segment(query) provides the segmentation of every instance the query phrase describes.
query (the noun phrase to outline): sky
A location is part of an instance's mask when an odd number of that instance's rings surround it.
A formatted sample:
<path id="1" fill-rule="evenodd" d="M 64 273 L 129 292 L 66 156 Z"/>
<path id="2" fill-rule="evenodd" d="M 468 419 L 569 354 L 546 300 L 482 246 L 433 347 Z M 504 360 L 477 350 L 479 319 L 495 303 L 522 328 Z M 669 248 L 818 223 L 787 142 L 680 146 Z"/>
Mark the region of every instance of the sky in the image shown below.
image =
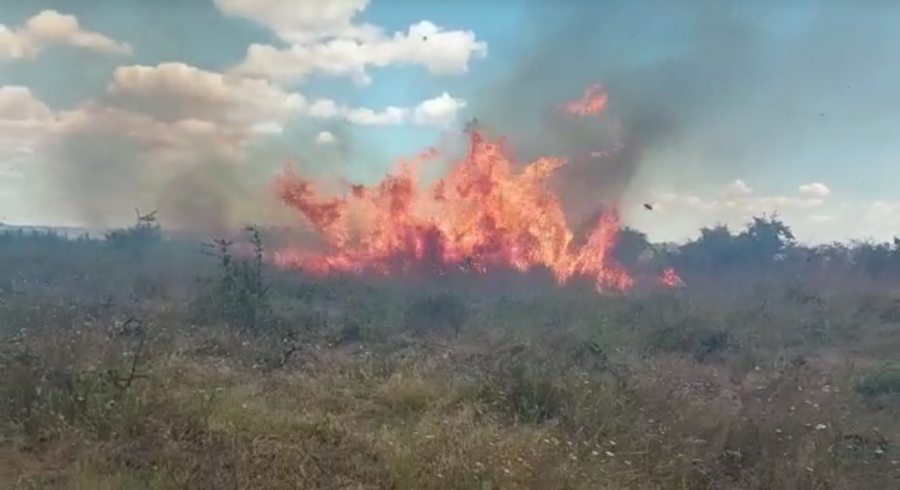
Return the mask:
<path id="1" fill-rule="evenodd" d="M 721 223 L 739 227 L 755 215 L 778 213 L 804 242 L 858 239 L 887 240 L 900 230 L 900 79 L 900 3 L 826 0 L 739 1 L 733 0 L 550 2 L 503 0 L 497 2 L 378 0 L 185 0 L 176 3 L 145 0 L 22 0 L 0 9 L 0 223 L 116 227 L 134 220 L 134 208 L 159 210 L 164 224 L 214 228 L 227 222 L 291 218 L 266 186 L 287 161 L 305 173 L 372 183 L 391 170 L 399 158 L 411 158 L 432 145 L 455 146 L 465 122 L 474 117 L 507 137 L 524 160 L 552 154 L 572 159 L 618 141 L 611 131 L 618 128 L 624 151 L 615 160 L 572 163 L 557 188 L 574 209 L 587 209 L 600 199 L 616 199 L 626 222 L 658 240 L 681 240 L 696 235 L 699 227 Z M 600 121 L 561 122 L 557 109 L 592 83 L 604 85 L 610 102 Z"/>

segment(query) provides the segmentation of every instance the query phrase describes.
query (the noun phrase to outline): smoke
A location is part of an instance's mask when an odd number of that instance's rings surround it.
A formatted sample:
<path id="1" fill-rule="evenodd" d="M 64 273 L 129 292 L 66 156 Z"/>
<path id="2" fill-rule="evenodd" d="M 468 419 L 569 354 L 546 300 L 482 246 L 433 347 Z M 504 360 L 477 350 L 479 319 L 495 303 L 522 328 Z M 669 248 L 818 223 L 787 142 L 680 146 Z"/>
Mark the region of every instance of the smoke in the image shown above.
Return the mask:
<path id="1" fill-rule="evenodd" d="M 523 28 L 524 43 L 535 47 L 517 62 L 509 74 L 487 87 L 471 102 L 472 114 L 511 137 L 519 157 L 528 160 L 547 153 L 566 157 L 570 164 L 560 171 L 558 184 L 569 211 L 583 216 L 592 212 L 600 201 L 620 199 L 633 182 L 648 150 L 671 143 L 710 117 L 712 111 L 749 85 L 759 56 L 757 34 L 750 23 L 723 7 L 711 9 L 707 2 L 678 2 L 681 7 L 652 11 L 649 6 L 630 2 L 578 2 L 568 11 L 549 11 L 535 3 L 532 13 L 541 18 Z M 587 85 L 600 82 L 609 94 L 609 106 L 599 121 L 576 119 L 560 110 L 563 102 L 579 97 Z M 620 150 L 603 158 L 595 155 L 598 150 L 611 148 L 618 142 Z M 665 35 L 674 35 L 681 46 L 665 49 Z M 655 44 L 654 52 L 640 52 L 639 45 Z M 661 17 L 671 17 L 670 23 L 659 23 Z"/>
<path id="2" fill-rule="evenodd" d="M 503 74 L 467 96 L 467 113 L 511 139 L 520 161 L 551 154 L 566 157 L 570 164 L 559 171 L 556 183 L 568 212 L 575 220 L 595 213 L 599 203 L 632 199 L 644 191 L 645 180 L 663 181 L 671 187 L 730 181 L 791 164 L 792 150 L 821 143 L 813 138 L 828 126 L 832 134 L 842 134 L 840 124 L 865 122 L 865 118 L 890 117 L 899 109 L 896 72 L 886 72 L 896 55 L 891 28 L 899 10 L 869 5 L 856 9 L 838 2 L 807 3 L 803 8 L 813 12 L 811 20 L 789 35 L 773 34 L 772 19 L 799 7 L 782 2 L 620 0 L 562 3 L 524 0 L 528 16 L 516 40 L 515 55 L 493 47 L 488 62 L 503 68 Z M 293 123 L 279 135 L 261 136 L 254 128 L 207 122 L 228 116 L 234 106 L 218 106 L 218 90 L 203 90 L 171 99 L 134 99 L 136 91 L 107 94 L 57 133 L 46 163 L 47 177 L 42 202 L 53 216 L 98 227 L 128 225 L 133 219 L 135 205 L 146 211 L 158 209 L 162 224 L 213 232 L 244 222 L 273 224 L 297 222 L 267 189 L 272 177 L 288 159 L 301 167 L 301 174 L 315 178 L 344 177 L 382 166 L 388 158 L 379 141 L 341 123 L 324 126 L 311 122 Z M 593 83 L 601 83 L 609 94 L 609 108 L 596 119 L 581 120 L 563 113 L 562 106 Z M 869 73 L 881 73 L 877 91 L 860 81 Z M 333 144 L 316 144 L 317 133 L 327 130 L 337 138 Z M 618 142 L 620 148 L 608 157 L 591 156 L 598 150 L 608 150 Z M 464 146 L 455 141 L 443 142 L 455 153 Z M 879 95 L 862 100 L 863 85 Z M 156 115 L 139 117 L 129 109 Z"/>
<path id="3" fill-rule="evenodd" d="M 584 2 L 551 6 L 538 2 L 527 3 L 532 21 L 521 27 L 520 45 L 531 47 L 506 74 L 470 96 L 470 114 L 509 137 L 522 161 L 549 154 L 569 158 L 569 165 L 561 169 L 557 183 L 568 213 L 579 218 L 592 214 L 599 202 L 624 200 L 643 191 L 635 187 L 655 178 L 673 186 L 711 183 L 723 179 L 746 178 L 785 164 L 777 160 L 810 140 L 808 128 L 818 122 L 823 100 L 810 97 L 811 93 L 834 100 L 836 87 L 828 78 L 870 72 L 888 60 L 885 48 L 887 24 L 874 19 L 885 12 L 855 11 L 854 26 L 848 26 L 849 7 L 837 8 L 826 2 L 804 6 L 812 21 L 803 24 L 785 3 L 720 1 L 628 1 Z M 560 103 L 577 98 L 588 84 L 601 83 L 609 95 L 609 105 L 599 121 L 574 120 L 560 111 Z M 614 156 L 590 157 L 592 151 L 611 148 L 617 138 L 621 147 Z M 790 34 L 779 32 L 775 23 L 793 15 L 795 23 Z"/>
<path id="4" fill-rule="evenodd" d="M 296 220 L 271 191 L 272 177 L 287 164 L 304 172 L 326 175 L 321 169 L 338 169 L 353 147 L 350 135 L 339 123 L 323 126 L 308 124 L 284 128 L 280 134 L 265 134 L 248 127 L 222 125 L 187 119 L 174 123 L 123 110 L 104 101 L 96 101 L 66 123 L 53 139 L 46 156 L 43 195 L 39 201 L 53 218 L 93 228 L 127 226 L 134 222 L 134 207 L 146 212 L 157 210 L 160 223 L 167 228 L 219 235 L 233 232 L 244 224 L 271 225 L 295 224 Z M 321 131 L 329 131 L 337 137 L 332 144 L 316 144 L 315 137 Z"/>

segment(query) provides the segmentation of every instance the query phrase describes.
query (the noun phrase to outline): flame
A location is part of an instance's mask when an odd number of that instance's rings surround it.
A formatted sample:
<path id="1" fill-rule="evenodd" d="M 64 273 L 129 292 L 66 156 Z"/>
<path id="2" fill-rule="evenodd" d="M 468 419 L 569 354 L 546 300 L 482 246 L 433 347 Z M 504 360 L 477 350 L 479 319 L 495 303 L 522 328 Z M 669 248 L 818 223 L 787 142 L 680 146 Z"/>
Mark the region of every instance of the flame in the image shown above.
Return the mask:
<path id="1" fill-rule="evenodd" d="M 608 97 L 602 86 L 598 84 L 593 84 L 586 88 L 581 98 L 570 102 L 565 105 L 565 109 L 568 113 L 586 118 L 591 115 L 595 115 L 599 117 L 600 113 L 607 107 Z"/>
<path id="2" fill-rule="evenodd" d="M 665 268 L 662 273 L 659 279 L 662 285 L 672 288 L 679 288 L 685 286 L 684 282 L 672 268 Z"/>
<path id="3" fill-rule="evenodd" d="M 620 224 L 618 212 L 614 209 L 601 214 L 582 245 L 576 246 L 574 236 L 567 223 L 560 200 L 549 188 L 548 181 L 554 171 L 567 163 L 561 158 L 545 157 L 521 167 L 514 160 L 511 150 L 503 138 L 491 138 L 474 122 L 467 128 L 468 152 L 446 176 L 430 185 L 422 185 L 417 176 L 418 166 L 437 157 L 437 150 L 429 150 L 411 161 L 401 161 L 396 170 L 375 186 L 352 185 L 345 197 L 322 196 L 312 181 L 288 169 L 275 179 L 275 189 L 281 200 L 299 213 L 320 232 L 328 246 L 327 252 L 319 253 L 290 248 L 277 252 L 273 258 L 278 265 L 323 273 L 331 271 L 382 272 L 426 267 L 441 273 L 454 267 L 482 273 L 492 268 L 512 267 L 521 271 L 542 267 L 550 270 L 560 284 L 576 277 L 590 277 L 599 291 L 629 289 L 635 282 L 628 272 L 613 262 L 611 253 Z M 599 86 L 590 86 L 581 99 L 565 105 L 566 112 L 584 117 L 599 113 L 606 108 L 607 95 Z M 662 283 L 675 286 L 680 281 L 674 271 L 666 270 Z"/>

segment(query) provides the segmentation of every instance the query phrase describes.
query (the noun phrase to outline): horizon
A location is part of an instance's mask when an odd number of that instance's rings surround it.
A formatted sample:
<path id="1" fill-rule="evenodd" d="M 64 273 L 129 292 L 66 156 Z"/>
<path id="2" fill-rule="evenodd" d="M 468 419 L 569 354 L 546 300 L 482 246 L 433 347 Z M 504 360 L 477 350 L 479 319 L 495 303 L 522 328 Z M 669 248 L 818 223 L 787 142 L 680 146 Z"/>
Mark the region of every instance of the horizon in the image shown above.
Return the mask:
<path id="1" fill-rule="evenodd" d="M 40 224 L 14 223 L 0 221 L 0 232 L 21 230 L 28 232 L 43 232 L 62 233 L 68 238 L 77 238 L 85 234 L 96 239 L 101 239 L 109 232 L 128 228 L 129 226 L 101 228 L 93 228 L 74 225 L 70 226 L 60 226 Z M 748 222 L 741 226 L 735 226 L 719 222 L 697 228 L 695 234 L 682 240 L 656 240 L 643 230 L 630 226 L 625 225 L 620 230 L 632 230 L 645 234 L 651 244 L 680 247 L 698 239 L 702 230 L 724 226 L 735 236 L 745 229 Z M 813 248 L 820 246 L 839 244 L 847 245 L 870 244 L 888 244 L 895 243 L 900 234 L 881 240 L 871 237 L 856 238 L 816 242 L 805 241 L 798 238 L 795 242 L 796 245 Z M 161 231 L 166 233 L 203 235 L 211 237 L 216 235 L 200 232 L 187 231 L 180 229 L 170 228 L 158 223 Z M 293 227 L 281 225 L 259 226 L 261 230 L 297 230 Z M 790 222 L 782 220 L 777 216 L 761 215 L 755 217 L 776 219 L 781 221 L 793 231 Z"/>

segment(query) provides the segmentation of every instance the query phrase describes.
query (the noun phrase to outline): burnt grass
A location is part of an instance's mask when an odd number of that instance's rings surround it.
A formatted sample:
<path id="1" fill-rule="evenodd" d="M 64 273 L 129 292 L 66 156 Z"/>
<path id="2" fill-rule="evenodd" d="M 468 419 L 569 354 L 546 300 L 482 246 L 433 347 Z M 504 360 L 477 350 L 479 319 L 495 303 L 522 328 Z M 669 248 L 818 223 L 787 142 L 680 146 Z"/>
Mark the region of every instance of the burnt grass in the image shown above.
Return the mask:
<path id="1" fill-rule="evenodd" d="M 542 276 L 461 274 L 430 278 L 310 277 L 301 272 L 272 270 L 261 259 L 266 240 L 251 228 L 244 236 L 256 255 L 236 256 L 226 240 L 207 245 L 164 240 L 155 225 L 144 221 L 101 239 L 68 239 L 50 234 L 6 233 L 0 242 L 0 489 L 679 489 L 900 489 L 900 246 L 871 244 L 812 249 L 795 244 L 786 226 L 774 219 L 757 219 L 740 233 L 706 229 L 699 239 L 675 250 L 631 239 L 646 250 L 617 251 L 637 269 L 675 265 L 689 285 L 685 288 L 598 295 L 585 286 L 553 287 Z"/>

